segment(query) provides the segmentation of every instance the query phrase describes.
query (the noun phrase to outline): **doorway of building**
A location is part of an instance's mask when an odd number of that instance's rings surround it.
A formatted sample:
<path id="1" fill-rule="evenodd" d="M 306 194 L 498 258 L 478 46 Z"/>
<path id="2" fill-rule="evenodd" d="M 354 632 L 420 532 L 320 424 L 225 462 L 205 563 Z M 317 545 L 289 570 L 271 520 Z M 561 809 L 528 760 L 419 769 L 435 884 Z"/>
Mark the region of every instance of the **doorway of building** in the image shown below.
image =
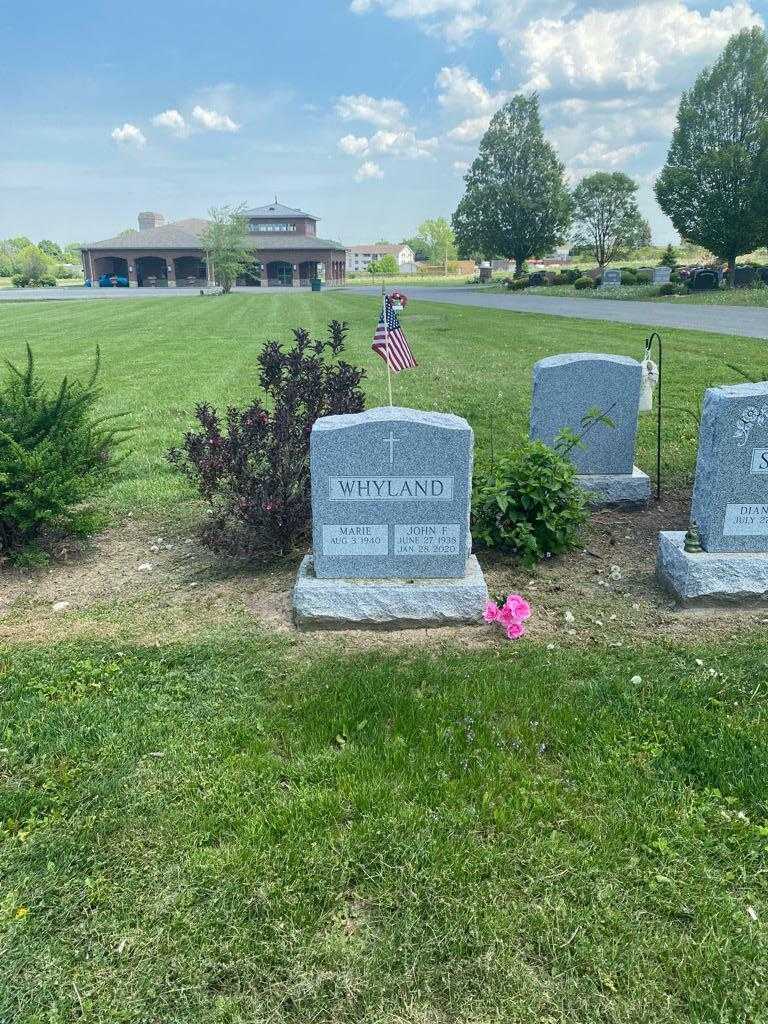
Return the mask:
<path id="1" fill-rule="evenodd" d="M 166 259 L 159 257 L 140 257 L 135 260 L 138 287 L 167 287 L 167 268 Z"/>
<path id="2" fill-rule="evenodd" d="M 267 269 L 268 285 L 278 287 L 292 287 L 293 283 L 293 264 L 283 261 L 273 261 L 267 265 Z"/>

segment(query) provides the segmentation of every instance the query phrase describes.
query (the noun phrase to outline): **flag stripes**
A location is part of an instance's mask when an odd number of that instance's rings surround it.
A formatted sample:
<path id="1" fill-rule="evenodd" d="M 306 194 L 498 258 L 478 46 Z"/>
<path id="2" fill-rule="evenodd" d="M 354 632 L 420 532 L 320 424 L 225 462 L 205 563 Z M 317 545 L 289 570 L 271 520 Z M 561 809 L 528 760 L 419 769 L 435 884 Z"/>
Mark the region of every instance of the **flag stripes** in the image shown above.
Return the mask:
<path id="1" fill-rule="evenodd" d="M 397 373 L 405 369 L 414 368 L 418 365 L 414 357 L 398 318 L 393 308 L 390 298 L 386 295 L 373 340 L 372 349 L 385 361 L 393 372 Z"/>

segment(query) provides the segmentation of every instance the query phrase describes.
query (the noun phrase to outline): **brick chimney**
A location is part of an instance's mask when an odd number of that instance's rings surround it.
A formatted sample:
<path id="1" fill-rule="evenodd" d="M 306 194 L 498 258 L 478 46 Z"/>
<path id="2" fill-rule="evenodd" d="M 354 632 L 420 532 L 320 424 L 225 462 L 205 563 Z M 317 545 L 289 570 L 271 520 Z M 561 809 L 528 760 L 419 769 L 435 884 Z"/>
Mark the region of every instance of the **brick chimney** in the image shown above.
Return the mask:
<path id="1" fill-rule="evenodd" d="M 165 218 L 162 214 L 155 212 L 139 212 L 138 217 L 139 231 L 149 230 L 160 226 L 165 223 Z"/>

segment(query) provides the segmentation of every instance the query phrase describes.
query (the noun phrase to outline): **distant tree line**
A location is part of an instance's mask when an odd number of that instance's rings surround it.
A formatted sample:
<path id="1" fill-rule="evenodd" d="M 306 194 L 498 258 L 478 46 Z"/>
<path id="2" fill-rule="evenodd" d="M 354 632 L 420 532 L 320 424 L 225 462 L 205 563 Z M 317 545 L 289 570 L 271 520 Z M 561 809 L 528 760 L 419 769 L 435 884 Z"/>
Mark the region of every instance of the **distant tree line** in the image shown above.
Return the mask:
<path id="1" fill-rule="evenodd" d="M 80 243 L 71 243 L 63 247 L 49 239 L 43 239 L 35 245 L 27 236 L 17 236 L 0 240 L 0 277 L 26 279 L 18 282 L 27 284 L 50 283 L 51 279 L 77 276 L 78 270 L 71 267 L 79 268 L 81 264 Z"/>
<path id="2" fill-rule="evenodd" d="M 504 257 L 516 260 L 515 275 L 522 275 L 526 260 L 545 255 L 567 240 L 602 267 L 651 242 L 650 228 L 637 205 L 638 184 L 622 172 L 598 172 L 584 177 L 572 191 L 567 186 L 564 165 L 542 132 L 537 94 L 516 96 L 497 111 L 481 141 L 479 151 L 465 177 L 465 191 L 452 220 L 459 252 L 484 258 Z M 730 281 L 734 283 L 736 258 L 768 243 L 768 41 L 762 29 L 754 28 L 733 35 L 715 66 L 700 73 L 692 89 L 682 95 L 667 162 L 654 188 L 658 202 L 686 243 L 703 247 L 728 266 Z"/>

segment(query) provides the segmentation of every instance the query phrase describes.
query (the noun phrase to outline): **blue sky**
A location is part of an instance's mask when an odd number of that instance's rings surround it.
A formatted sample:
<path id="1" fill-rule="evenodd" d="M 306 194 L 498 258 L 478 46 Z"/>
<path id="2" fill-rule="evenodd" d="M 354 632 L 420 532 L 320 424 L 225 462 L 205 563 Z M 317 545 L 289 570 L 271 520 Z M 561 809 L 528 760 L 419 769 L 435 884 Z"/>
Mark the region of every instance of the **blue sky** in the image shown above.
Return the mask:
<path id="1" fill-rule="evenodd" d="M 4 101 L 0 116 L 0 237 L 19 234 L 65 241 L 102 239 L 135 224 L 138 210 L 153 208 L 170 219 L 204 215 L 209 206 L 244 201 L 256 206 L 274 197 L 321 216 L 320 233 L 349 244 L 410 235 L 425 216 L 450 216 L 462 192 L 462 174 L 493 111 L 516 91 L 538 90 L 547 135 L 555 143 L 573 181 L 595 169 L 625 170 L 641 182 L 640 203 L 660 243 L 676 237 L 652 198 L 652 182 L 663 163 L 681 90 L 718 54 L 732 32 L 768 18 L 768 0 L 733 0 L 712 3 L 682 0 L 595 0 L 591 6 L 556 0 L 290 0 L 280 4 L 249 0 L 91 2 L 63 5 L 44 0 L 42 4 L 8 4 L 0 17 Z"/>

